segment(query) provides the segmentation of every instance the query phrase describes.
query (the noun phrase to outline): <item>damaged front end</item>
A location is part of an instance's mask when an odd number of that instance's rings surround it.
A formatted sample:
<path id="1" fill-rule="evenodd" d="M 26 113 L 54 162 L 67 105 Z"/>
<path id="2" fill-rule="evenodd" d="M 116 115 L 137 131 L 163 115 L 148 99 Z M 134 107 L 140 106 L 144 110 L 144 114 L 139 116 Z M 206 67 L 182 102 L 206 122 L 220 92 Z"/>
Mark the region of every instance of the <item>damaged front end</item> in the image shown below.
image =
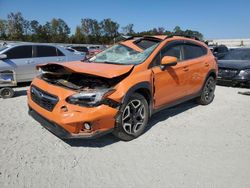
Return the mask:
<path id="1" fill-rule="evenodd" d="M 16 86 L 17 82 L 16 84 L 16 80 L 14 71 L 8 70 L 4 70 L 6 71 L 0 71 L 0 87 L 9 86 Z"/>
<path id="2" fill-rule="evenodd" d="M 93 75 L 84 73 L 79 73 L 66 68 L 60 65 L 56 64 L 49 64 L 38 68 L 41 73 L 40 78 L 48 83 L 69 89 L 75 91 L 76 93 L 68 97 L 66 100 L 68 103 L 81 106 L 90 107 L 98 106 L 102 104 L 108 105 L 113 108 L 120 106 L 119 102 L 113 100 L 108 98 L 108 96 L 115 92 L 114 86 L 120 82 L 123 79 L 128 76 L 131 71 L 121 75 L 111 78 L 107 78 L 100 76 Z"/>

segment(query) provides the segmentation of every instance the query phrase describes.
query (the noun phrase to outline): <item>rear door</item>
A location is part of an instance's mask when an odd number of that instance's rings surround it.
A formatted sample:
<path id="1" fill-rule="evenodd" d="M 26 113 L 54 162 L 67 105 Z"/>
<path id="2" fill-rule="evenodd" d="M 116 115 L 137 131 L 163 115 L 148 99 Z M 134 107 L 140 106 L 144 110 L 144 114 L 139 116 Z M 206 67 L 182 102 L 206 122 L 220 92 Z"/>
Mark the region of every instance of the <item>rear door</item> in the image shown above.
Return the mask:
<path id="1" fill-rule="evenodd" d="M 183 46 L 184 57 L 184 61 L 188 64 L 189 70 L 189 76 L 190 76 L 187 89 L 187 95 L 190 95 L 198 93 L 201 89 L 206 76 L 209 70 L 209 60 L 206 55 L 208 50 L 204 47 L 194 43 L 188 41 L 187 40 Z"/>
<path id="2" fill-rule="evenodd" d="M 186 96 L 186 92 L 188 84 L 189 74 L 189 67 L 188 62 L 185 62 L 183 58 L 183 42 L 179 41 L 181 42 L 175 42 L 164 47 L 163 48 L 160 53 L 156 58 L 155 60 L 159 61 L 155 64 L 161 65 L 160 64 L 161 59 L 165 56 L 173 56 L 177 58 L 178 62 L 176 66 L 169 67 L 164 70 L 161 69 L 160 66 L 154 66 L 152 69 L 154 77 L 154 86 L 155 90 L 154 99 L 155 108 L 158 108 L 167 104 L 169 104 L 178 100 Z"/>
<path id="3" fill-rule="evenodd" d="M 7 64 L 16 72 L 16 76 L 17 82 L 21 82 L 30 81 L 34 78 L 34 73 L 35 71 L 33 67 L 32 66 L 33 62 L 32 53 L 32 45 L 21 45 L 12 48 L 5 52 L 6 56 L 7 54 L 7 59 L 5 60 L 3 60 L 5 64 Z"/>
<path id="4" fill-rule="evenodd" d="M 55 47 L 54 46 L 38 45 L 34 45 L 34 67 L 39 64 L 43 64 L 51 62 L 61 62 L 65 61 L 65 55 L 59 50 Z"/>

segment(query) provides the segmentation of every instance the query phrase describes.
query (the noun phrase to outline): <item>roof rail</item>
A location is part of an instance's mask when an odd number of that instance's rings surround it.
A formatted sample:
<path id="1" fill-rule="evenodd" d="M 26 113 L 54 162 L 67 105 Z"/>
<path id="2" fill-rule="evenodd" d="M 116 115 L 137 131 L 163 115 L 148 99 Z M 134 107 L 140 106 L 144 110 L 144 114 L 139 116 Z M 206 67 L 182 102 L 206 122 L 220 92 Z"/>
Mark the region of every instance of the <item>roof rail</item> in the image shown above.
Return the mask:
<path id="1" fill-rule="evenodd" d="M 130 40 L 136 37 L 132 36 L 121 36 L 125 39 L 121 40 L 124 41 Z"/>
<path id="2" fill-rule="evenodd" d="M 161 39 L 155 36 L 145 35 L 141 38 L 144 39 L 150 39 L 148 40 L 152 39 L 150 40 L 162 41 L 164 39 Z"/>
<path id="3" fill-rule="evenodd" d="M 163 40 L 157 37 L 148 35 L 143 35 L 145 36 L 123 36 L 121 37 L 126 38 L 121 41 L 125 41 L 133 39 L 140 40 L 144 39 L 148 39 L 151 40 L 149 39 L 154 40 L 161 41 Z"/>
<path id="4" fill-rule="evenodd" d="M 175 37 L 176 36 L 188 38 L 196 40 L 201 41 L 198 37 L 194 36 L 187 35 L 175 34 L 174 35 L 170 35 L 165 38 L 165 39 Z"/>

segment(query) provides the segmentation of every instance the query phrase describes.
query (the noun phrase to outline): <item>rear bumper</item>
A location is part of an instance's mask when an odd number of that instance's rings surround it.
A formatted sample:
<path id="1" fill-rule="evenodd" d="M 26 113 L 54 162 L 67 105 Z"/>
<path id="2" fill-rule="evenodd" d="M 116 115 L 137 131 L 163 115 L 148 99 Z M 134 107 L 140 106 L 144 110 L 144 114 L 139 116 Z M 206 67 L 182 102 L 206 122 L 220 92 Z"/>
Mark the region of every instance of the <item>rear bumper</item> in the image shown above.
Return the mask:
<path id="1" fill-rule="evenodd" d="M 38 113 L 33 109 L 30 106 L 29 108 L 29 115 L 31 116 L 37 121 L 44 127 L 58 137 L 62 139 L 75 139 L 79 138 L 84 139 L 93 139 L 104 135 L 109 133 L 113 131 L 113 129 L 111 129 L 104 131 L 97 131 L 90 133 L 78 134 L 74 134 L 69 132 L 63 128 L 59 125 L 47 119 Z"/>

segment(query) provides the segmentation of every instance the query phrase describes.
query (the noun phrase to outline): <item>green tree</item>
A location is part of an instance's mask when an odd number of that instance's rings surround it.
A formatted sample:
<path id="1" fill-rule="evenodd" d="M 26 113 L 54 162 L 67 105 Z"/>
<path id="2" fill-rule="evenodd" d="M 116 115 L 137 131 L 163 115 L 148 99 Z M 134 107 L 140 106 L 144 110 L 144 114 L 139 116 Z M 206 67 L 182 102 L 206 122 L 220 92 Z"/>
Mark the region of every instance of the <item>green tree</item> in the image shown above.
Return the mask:
<path id="1" fill-rule="evenodd" d="M 71 38 L 72 43 L 82 43 L 86 40 L 85 39 L 84 35 L 80 26 L 77 26 L 75 32 L 74 36 L 73 34 Z"/>
<path id="2" fill-rule="evenodd" d="M 174 34 L 179 35 L 183 34 L 183 32 L 181 28 L 179 27 L 181 26 L 176 26 L 173 31 Z"/>
<path id="3" fill-rule="evenodd" d="M 68 36 L 70 33 L 70 29 L 64 20 L 60 19 L 61 18 L 57 19 L 53 18 L 50 23 L 48 23 L 45 30 L 49 32 L 48 35 L 50 36 L 51 42 L 62 42 L 62 43 L 67 41 L 68 40 Z"/>
<path id="4" fill-rule="evenodd" d="M 103 36 L 105 37 L 103 42 L 107 42 L 109 43 L 115 38 L 118 36 L 119 36 L 119 31 L 118 33 L 119 28 L 119 24 L 118 23 L 113 21 L 109 18 L 108 19 L 104 19 L 100 24 L 102 29 Z"/>
<path id="5" fill-rule="evenodd" d="M 135 24 L 129 24 L 123 27 L 122 28 L 122 33 L 125 35 L 133 35 L 135 33 L 133 29 L 134 25 Z"/>
<path id="6" fill-rule="evenodd" d="M 81 29 L 83 34 L 85 38 L 85 43 L 91 43 L 95 42 L 96 43 L 100 42 L 101 32 L 101 26 L 99 22 L 95 19 L 87 18 L 83 19 L 81 19 Z"/>
<path id="7" fill-rule="evenodd" d="M 7 21 L 6 20 L 0 19 L 0 39 L 7 39 L 7 26 L 8 28 Z"/>
<path id="8" fill-rule="evenodd" d="M 8 21 L 8 29 L 9 39 L 12 40 L 22 40 L 25 28 L 26 21 L 20 12 L 15 13 L 11 12 L 7 17 L 8 18 L 7 23 Z"/>
<path id="9" fill-rule="evenodd" d="M 0 39 L 9 40 L 18 40 L 38 42 L 56 42 L 63 43 L 67 42 L 78 43 L 112 44 L 116 38 L 122 35 L 119 32 L 119 24 L 109 18 L 108 19 L 104 19 L 100 22 L 95 19 L 87 18 L 81 19 L 81 22 L 79 26 L 77 26 L 74 34 L 70 36 L 70 29 L 65 21 L 59 18 L 58 19 L 54 18 L 50 21 L 45 23 L 44 25 L 40 24 L 37 20 L 32 20 L 30 21 L 25 19 L 20 12 L 15 13 L 12 12 L 7 16 L 7 20 L 0 19 Z M 165 27 L 159 27 L 153 28 L 149 30 L 138 32 L 134 32 L 134 24 L 131 23 L 121 28 L 122 34 L 135 36 L 154 35 L 186 35 L 203 39 L 203 35 L 198 31 L 193 30 L 189 29 L 183 31 L 180 26 L 176 26 L 172 31 L 165 30 Z"/>

